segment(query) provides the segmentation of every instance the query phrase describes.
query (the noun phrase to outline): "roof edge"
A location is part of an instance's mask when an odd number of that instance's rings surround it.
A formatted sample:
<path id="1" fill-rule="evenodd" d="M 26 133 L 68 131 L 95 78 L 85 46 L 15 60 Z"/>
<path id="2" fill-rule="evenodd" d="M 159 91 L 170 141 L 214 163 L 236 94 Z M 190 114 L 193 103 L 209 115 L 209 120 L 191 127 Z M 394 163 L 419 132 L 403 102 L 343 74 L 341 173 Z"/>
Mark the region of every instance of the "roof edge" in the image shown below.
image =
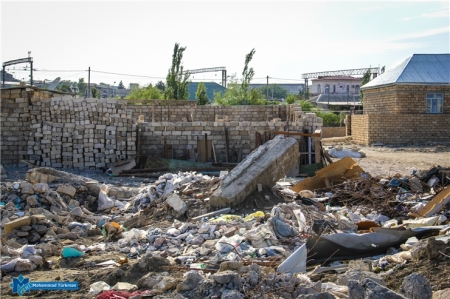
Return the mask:
<path id="1" fill-rule="evenodd" d="M 440 82 L 438 83 L 392 83 L 380 85 L 364 87 L 365 86 L 360 87 L 361 90 L 365 90 L 379 88 L 383 87 L 396 86 L 410 86 L 414 85 L 429 86 L 446 86 L 450 85 L 450 82 Z"/>

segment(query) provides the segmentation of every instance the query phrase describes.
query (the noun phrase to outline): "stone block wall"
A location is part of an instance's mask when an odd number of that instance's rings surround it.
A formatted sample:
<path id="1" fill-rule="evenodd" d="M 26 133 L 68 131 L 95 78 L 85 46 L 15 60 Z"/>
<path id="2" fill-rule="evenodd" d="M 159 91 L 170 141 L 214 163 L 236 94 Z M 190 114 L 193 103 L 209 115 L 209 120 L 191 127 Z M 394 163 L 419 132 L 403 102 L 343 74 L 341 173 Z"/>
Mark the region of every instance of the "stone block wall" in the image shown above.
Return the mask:
<path id="1" fill-rule="evenodd" d="M 395 145 L 422 144 L 428 142 L 433 142 L 446 143 L 450 142 L 450 133 L 449 116 L 444 114 L 401 114 L 397 115 L 387 114 L 371 114 L 367 115 L 352 115 L 351 132 L 352 130 L 352 140 L 359 144 L 368 145 L 378 143 Z"/>
<path id="2" fill-rule="evenodd" d="M 444 114 L 450 114 L 450 110 L 449 106 L 450 100 L 450 86 L 437 86 L 403 85 L 398 85 L 394 86 L 382 87 L 364 90 L 364 114 L 381 114 L 385 113 L 390 114 L 421 114 L 426 113 L 426 93 L 444 93 L 444 103 L 447 103 L 447 107 L 444 107 Z"/>
<path id="3" fill-rule="evenodd" d="M 265 106 L 195 106 L 195 102 L 183 101 L 144 101 L 139 105 L 124 100 L 75 98 L 68 94 L 28 87 L 1 89 L 1 164 L 19 164 L 21 160 L 25 160 L 37 166 L 61 168 L 98 168 L 109 167 L 110 163 L 134 157 L 138 154 L 138 125 L 141 129 L 140 154 L 159 157 L 163 157 L 164 144 L 173 146 L 173 158 L 186 157 L 188 150 L 196 150 L 197 142 L 204 139 L 205 134 L 213 142 L 218 161 L 225 161 L 225 127 L 228 131 L 229 149 L 229 162 L 238 152 L 243 159 L 260 143 L 274 137 L 273 131 L 291 131 L 309 133 L 322 128 L 322 120 L 313 113 L 302 112 L 300 107 L 295 105 Z M 261 135 L 256 138 L 256 131 Z"/>
<path id="4" fill-rule="evenodd" d="M 322 127 L 322 138 L 341 137 L 345 137 L 346 135 L 346 127 L 344 126 L 342 127 Z"/>

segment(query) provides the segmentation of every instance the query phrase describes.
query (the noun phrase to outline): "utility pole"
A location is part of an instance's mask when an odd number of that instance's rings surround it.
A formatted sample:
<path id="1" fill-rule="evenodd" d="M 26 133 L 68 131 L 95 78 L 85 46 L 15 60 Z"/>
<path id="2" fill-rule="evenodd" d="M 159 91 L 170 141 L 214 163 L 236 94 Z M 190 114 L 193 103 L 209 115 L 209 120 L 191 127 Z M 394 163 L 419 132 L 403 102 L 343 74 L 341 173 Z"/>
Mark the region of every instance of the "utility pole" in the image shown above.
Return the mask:
<path id="1" fill-rule="evenodd" d="M 269 80 L 269 76 L 267 76 L 266 91 L 266 98 L 268 102 L 268 88 Z"/>
<path id="2" fill-rule="evenodd" d="M 86 97 L 88 98 L 89 97 L 90 99 L 90 67 L 88 67 L 88 82 L 87 93 Z"/>

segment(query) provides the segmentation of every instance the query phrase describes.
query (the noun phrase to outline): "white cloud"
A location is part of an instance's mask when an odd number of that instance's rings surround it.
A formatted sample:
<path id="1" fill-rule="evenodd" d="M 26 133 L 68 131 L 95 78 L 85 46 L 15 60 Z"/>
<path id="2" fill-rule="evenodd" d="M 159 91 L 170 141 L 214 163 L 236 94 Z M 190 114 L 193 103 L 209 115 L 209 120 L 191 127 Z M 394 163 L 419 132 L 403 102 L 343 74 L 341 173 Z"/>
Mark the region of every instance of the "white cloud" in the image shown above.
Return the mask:
<path id="1" fill-rule="evenodd" d="M 400 21 L 409 21 L 413 19 L 424 18 L 436 18 L 449 17 L 449 8 L 444 8 L 444 9 L 437 11 L 429 13 L 423 13 L 419 16 L 405 17 L 401 18 Z"/>

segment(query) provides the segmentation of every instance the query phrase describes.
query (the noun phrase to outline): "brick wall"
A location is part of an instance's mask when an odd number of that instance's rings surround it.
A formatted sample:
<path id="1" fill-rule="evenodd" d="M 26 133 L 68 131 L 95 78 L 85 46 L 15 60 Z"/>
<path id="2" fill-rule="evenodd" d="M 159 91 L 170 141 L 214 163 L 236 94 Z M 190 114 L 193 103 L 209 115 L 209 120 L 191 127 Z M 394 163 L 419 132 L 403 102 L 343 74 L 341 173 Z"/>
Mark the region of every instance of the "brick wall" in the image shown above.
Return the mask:
<path id="1" fill-rule="evenodd" d="M 450 86 L 437 86 L 395 85 L 397 86 L 392 86 L 369 89 L 363 91 L 364 97 L 364 114 L 381 114 L 385 113 L 392 114 L 419 114 L 426 113 L 426 93 L 436 93 L 434 92 L 444 93 L 444 103 L 447 103 L 447 107 L 444 107 L 444 114 L 450 114 Z"/>
<path id="2" fill-rule="evenodd" d="M 375 143 L 379 143 L 396 145 L 415 144 L 422 144 L 428 142 L 440 142 L 445 143 L 450 142 L 450 128 L 448 115 L 442 114 L 435 115 L 425 114 L 401 114 L 393 116 L 392 114 L 370 114 L 368 115 L 352 115 L 352 140 L 359 144 L 363 144 L 367 145 Z"/>
<path id="3" fill-rule="evenodd" d="M 322 127 L 322 138 L 339 137 L 345 137 L 346 135 L 346 128 L 345 126 L 343 127 Z"/>

